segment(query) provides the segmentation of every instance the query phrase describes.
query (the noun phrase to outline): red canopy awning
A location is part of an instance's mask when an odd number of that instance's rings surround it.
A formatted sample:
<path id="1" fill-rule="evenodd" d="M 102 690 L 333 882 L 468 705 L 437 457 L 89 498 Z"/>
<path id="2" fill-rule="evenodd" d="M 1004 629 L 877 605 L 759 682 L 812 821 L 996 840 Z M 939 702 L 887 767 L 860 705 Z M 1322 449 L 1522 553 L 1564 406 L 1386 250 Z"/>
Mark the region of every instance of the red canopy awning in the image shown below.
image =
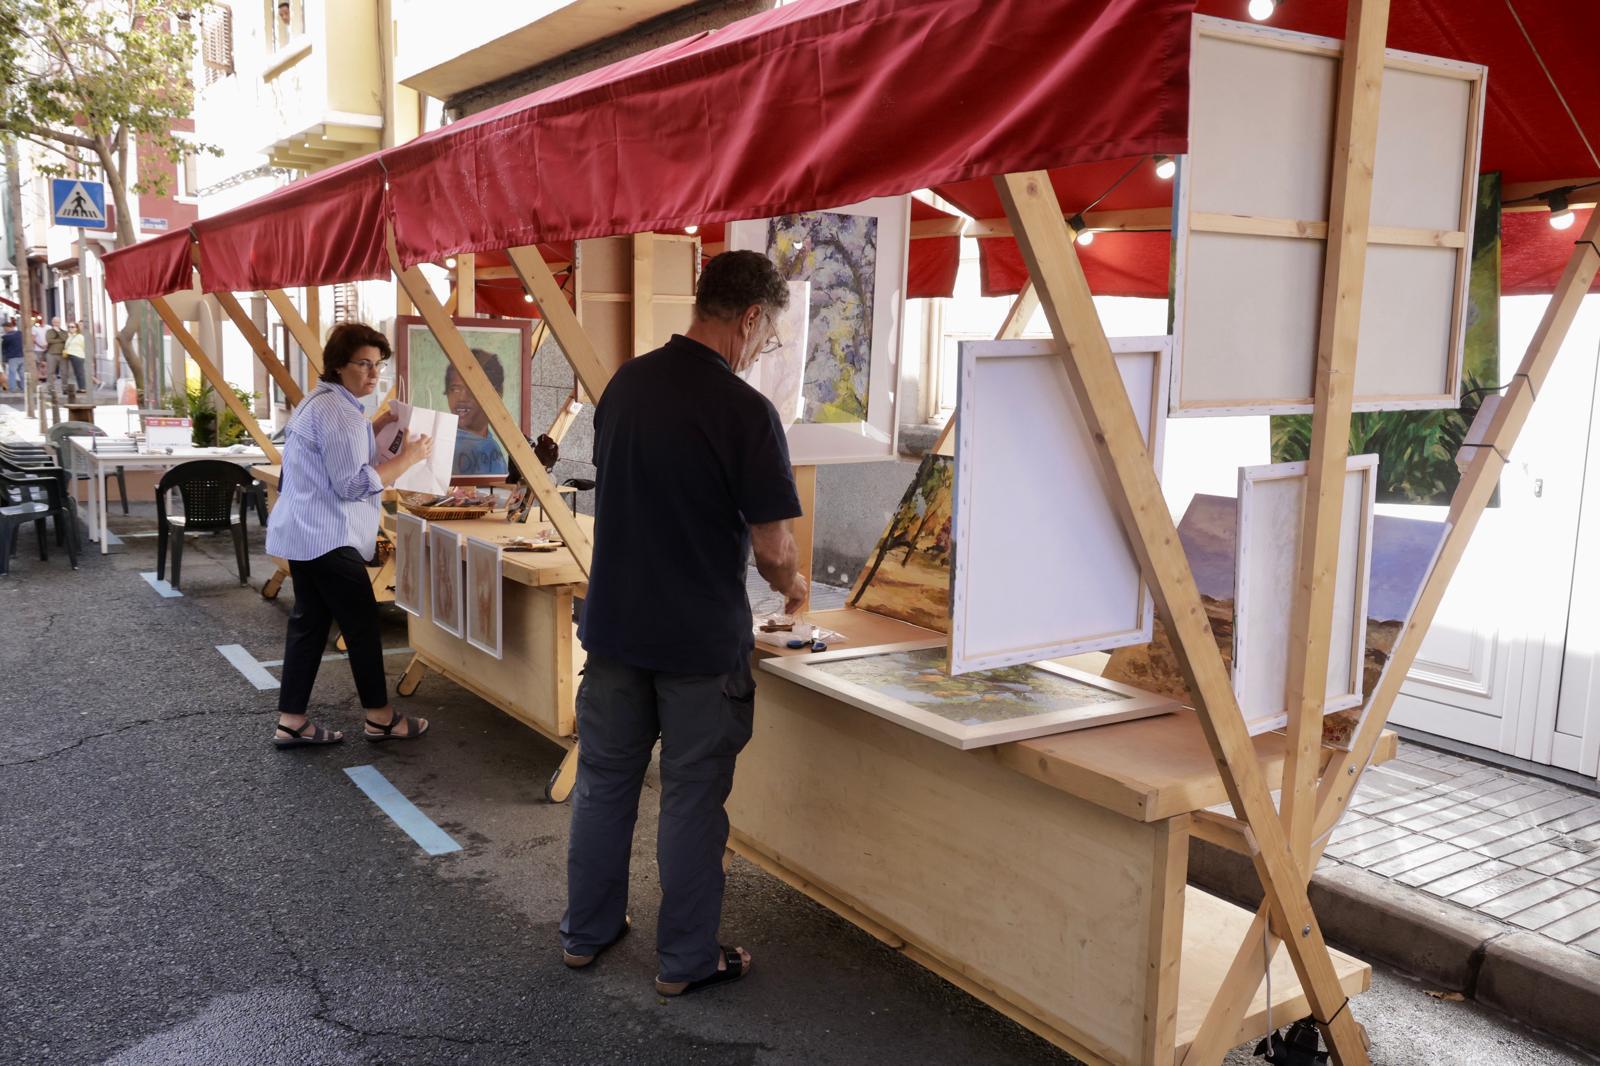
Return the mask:
<path id="1" fill-rule="evenodd" d="M 384 275 L 384 223 L 392 218 L 402 261 L 408 265 L 462 252 L 719 222 L 827 207 L 1015 170 L 1046 169 L 1143 153 L 1176 153 L 1184 148 L 1189 16 L 1194 0 L 800 0 L 533 93 L 374 156 L 335 168 L 199 224 L 203 287 L 210 291 L 332 283 Z M 117 300 L 159 295 L 178 267 L 173 249 L 149 243 L 108 255 L 108 287 Z"/>

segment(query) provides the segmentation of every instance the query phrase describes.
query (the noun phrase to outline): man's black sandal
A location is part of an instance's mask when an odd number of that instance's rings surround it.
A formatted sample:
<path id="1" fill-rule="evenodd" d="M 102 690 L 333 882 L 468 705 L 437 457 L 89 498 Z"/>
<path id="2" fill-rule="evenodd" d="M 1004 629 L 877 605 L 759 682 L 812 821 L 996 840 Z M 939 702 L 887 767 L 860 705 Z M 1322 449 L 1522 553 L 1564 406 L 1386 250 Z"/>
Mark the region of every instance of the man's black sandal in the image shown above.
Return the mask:
<path id="1" fill-rule="evenodd" d="M 631 929 L 631 919 L 625 915 L 621 930 L 608 942 L 597 948 L 591 955 L 576 955 L 563 950 L 563 960 L 566 966 L 573 969 L 581 969 L 590 965 L 609 949 L 625 938 Z"/>
<path id="2" fill-rule="evenodd" d="M 308 723 L 297 729 L 280 724 L 276 726 L 277 730 L 288 733 L 288 737 L 275 737 L 273 742 L 277 748 L 284 749 L 304 746 L 332 744 L 342 742 L 342 734 L 326 730 L 322 727 Z M 310 733 L 305 732 L 309 729 Z"/>
<path id="3" fill-rule="evenodd" d="M 426 735 L 431 727 L 431 723 L 422 726 L 420 730 L 416 729 L 416 722 L 396 710 L 392 720 L 386 725 L 366 718 L 366 725 L 382 732 L 376 733 L 364 730 L 363 734 L 368 741 L 376 743 L 391 740 L 407 740 L 418 739 Z M 406 733 L 396 733 L 395 730 L 408 720 L 412 723 L 412 728 Z"/>
<path id="4" fill-rule="evenodd" d="M 677 982 L 665 982 L 658 977 L 655 981 L 656 990 L 661 995 L 671 997 L 683 995 L 730 982 L 740 979 L 748 971 L 743 957 L 738 950 L 722 946 L 722 951 L 727 968 L 717 970 L 707 977 L 685 983 L 682 988 L 675 988 Z"/>

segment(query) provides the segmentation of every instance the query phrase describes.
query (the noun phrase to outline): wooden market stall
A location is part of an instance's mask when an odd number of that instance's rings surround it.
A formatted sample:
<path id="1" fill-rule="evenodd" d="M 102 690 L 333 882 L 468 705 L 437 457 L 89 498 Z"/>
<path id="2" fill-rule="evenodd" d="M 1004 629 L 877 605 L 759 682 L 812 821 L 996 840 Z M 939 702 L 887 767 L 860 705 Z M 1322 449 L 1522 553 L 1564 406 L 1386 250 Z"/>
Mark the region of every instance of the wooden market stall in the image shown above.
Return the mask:
<path id="1" fill-rule="evenodd" d="M 635 287 L 632 316 L 575 312 L 555 277 L 551 244 L 727 223 L 727 246 L 751 247 L 747 221 L 828 212 L 872 219 L 888 250 L 915 237 L 905 206 L 863 207 L 929 187 L 979 220 L 988 292 L 1022 291 L 1002 337 L 1016 336 L 1036 301 L 1054 340 L 1027 356 L 1060 376 L 1059 409 L 1086 450 L 1119 557 L 1111 573 L 1139 599 L 1118 640 L 1160 621 L 1190 706 L 1174 713 L 963 751 L 908 726 L 869 692 L 845 700 L 806 678 L 827 658 L 763 650 L 758 725 L 730 804 L 732 848 L 990 1004 L 1090 1062 L 1211 1064 L 1266 1023 L 1310 1014 L 1340 1063 L 1370 1061 L 1350 1003 L 1370 971 L 1325 944 L 1307 894 L 1310 874 L 1367 766 L 1388 754 L 1385 719 L 1600 259 L 1600 213 L 1584 213 L 1581 239 L 1565 247 L 1544 322 L 1497 405 L 1485 407 L 1435 554 L 1346 744 L 1323 743 L 1332 655 L 1345 641 L 1339 616 L 1349 423 L 1357 405 L 1447 406 L 1456 399 L 1463 270 L 1473 222 L 1460 204 L 1483 163 L 1567 199 L 1591 164 L 1564 133 L 1533 149 L 1524 130 L 1550 127 L 1547 86 L 1575 85 L 1582 61 L 1555 47 L 1535 63 L 1515 40 L 1593 39 L 1600 17 L 1527 0 L 1520 38 L 1494 2 L 1350 0 L 1343 22 L 1319 9 L 1291 28 L 1333 35 L 1321 40 L 1197 23 L 1189 0 L 802 0 L 490 109 L 412 142 L 325 172 L 177 234 L 108 256 L 108 287 L 117 299 L 154 299 L 192 287 L 226 293 L 394 276 L 528 482 L 562 551 L 536 563 L 501 554 L 507 643 L 492 667 L 414 621 L 418 663 L 473 689 L 562 744 L 572 742 L 570 609 L 589 573 L 593 527 L 570 511 L 454 321 L 464 289 L 441 301 L 417 265 L 467 255 L 502 255 L 573 367 L 580 396 L 601 397 L 614 364 L 583 326 L 604 320 L 638 347 L 655 318 Z M 1247 721 L 1159 479 L 1157 425 L 1169 405 L 1138 406 L 1091 293 L 1126 290 L 1138 264 L 1114 252 L 1120 235 L 1166 278 L 1167 250 L 1178 241 L 1187 319 L 1144 352 L 1173 351 L 1171 414 L 1189 413 L 1190 386 L 1263 385 L 1257 368 L 1206 363 L 1229 346 L 1203 333 L 1287 307 L 1271 324 L 1294 343 L 1288 393 L 1221 397 L 1313 416 L 1282 652 L 1284 733 L 1255 731 Z M 1259 90 L 1284 124 L 1257 123 L 1264 160 L 1304 126 L 1321 148 L 1295 152 L 1292 167 L 1204 174 L 1219 145 L 1198 60 L 1206 33 L 1272 52 L 1264 67 L 1299 71 L 1301 94 Z M 1362 309 L 1394 294 L 1368 279 L 1415 253 L 1429 263 L 1401 280 L 1432 283 L 1443 385 L 1368 390 L 1357 351 L 1375 348 Z M 1419 167 L 1397 165 L 1382 105 L 1419 91 L 1458 111 L 1442 194 L 1430 201 Z M 1266 896 L 1255 916 L 1185 887 L 1188 837 L 1199 835 L 1250 857 Z M 952 639 L 858 609 L 812 616 L 861 656 Z M 895 457 L 892 406 L 887 433 L 803 446 L 813 462 Z M 1266 282 L 1233 294 L 1194 286 L 1240 277 L 1203 256 L 1227 245 Z M 1151 157 L 1188 160 L 1177 203 L 1146 173 Z M 904 267 L 878 288 L 890 335 L 907 288 Z M 459 581 L 457 531 L 444 528 L 432 558 Z M 1564 114 L 1600 116 L 1600 91 L 1585 81 Z M 956 460 L 1002 433 L 956 426 Z M 1250 193 L 1299 179 L 1277 206 L 1249 203 Z M 545 694 L 534 707 L 515 686 L 532 672 Z M 1242 5 L 1206 0 L 1206 12 L 1238 17 Z M 1186 201 L 1210 187 L 1239 204 Z M 1071 632 L 1049 634 L 1052 648 L 1083 646 Z M 1048 499 L 1060 487 L 1039 477 L 1031 494 Z M 1295 262 L 1275 273 L 1261 266 L 1274 253 Z M 1508 72 L 1501 96 L 1483 66 Z M 804 547 L 816 504 L 805 492 Z M 862 425 L 886 413 L 863 399 Z"/>

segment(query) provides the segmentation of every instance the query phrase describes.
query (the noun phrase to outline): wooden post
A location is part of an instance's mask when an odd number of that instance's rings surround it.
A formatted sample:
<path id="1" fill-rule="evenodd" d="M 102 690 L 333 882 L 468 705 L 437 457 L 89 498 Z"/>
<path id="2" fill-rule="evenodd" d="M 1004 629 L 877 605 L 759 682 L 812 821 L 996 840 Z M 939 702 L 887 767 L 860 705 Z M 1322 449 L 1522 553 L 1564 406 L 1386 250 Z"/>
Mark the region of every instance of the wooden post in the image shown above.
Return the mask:
<path id="1" fill-rule="evenodd" d="M 262 365 L 282 390 L 291 406 L 298 405 L 303 399 L 303 391 L 272 349 L 270 344 L 257 328 L 255 323 L 232 293 L 221 291 L 213 294 L 226 313 L 250 345 Z"/>
<path id="2" fill-rule="evenodd" d="M 799 614 L 808 611 L 810 603 L 809 587 L 812 578 L 816 505 L 816 489 L 817 467 L 813 465 L 801 465 L 793 468 L 794 479 L 803 514 L 794 523 L 792 528 L 797 550 L 797 569 L 806 580 L 808 588 L 807 599 L 800 605 Z"/>
<path id="3" fill-rule="evenodd" d="M 322 370 L 322 347 L 320 335 L 304 319 L 288 296 L 280 289 L 264 289 L 265 296 L 275 309 L 291 335 L 303 351 L 315 377 L 320 377 Z"/>
<path id="4" fill-rule="evenodd" d="M 635 358 L 655 348 L 654 305 L 654 261 L 655 233 L 636 233 L 632 236 L 633 266 L 632 319 L 632 354 Z"/>
<path id="5" fill-rule="evenodd" d="M 393 271 L 461 379 L 484 411 L 497 438 L 515 463 L 586 577 L 590 571 L 592 547 L 588 537 L 569 510 L 498 393 L 490 383 L 482 368 L 418 269 L 402 267 L 391 225 L 388 231 L 388 251 Z"/>
<path id="6" fill-rule="evenodd" d="M 575 421 L 583 406 L 579 399 L 578 388 L 574 386 L 550 425 L 547 434 L 559 445 Z"/>
<path id="7" fill-rule="evenodd" d="M 584 330 L 549 269 L 535 247 L 512 247 L 505 251 L 527 293 L 533 296 L 542 317 L 572 366 L 583 390 L 594 401 L 599 401 L 611 374 Z"/>
<path id="8" fill-rule="evenodd" d="M 269 463 L 278 464 L 282 462 L 280 453 L 249 410 L 237 397 L 222 373 L 173 310 L 165 297 L 156 297 L 149 301 L 167 328 L 197 365 L 208 382 L 265 454 Z"/>
<path id="9" fill-rule="evenodd" d="M 996 335 L 996 340 L 1016 339 L 1022 337 L 1030 320 L 1039 306 L 1039 301 L 1030 277 L 1018 293 Z M 952 439 L 956 424 L 955 415 L 951 415 L 930 451 L 942 455 L 954 455 Z"/>
<path id="10" fill-rule="evenodd" d="M 475 256 L 470 253 L 456 255 L 455 282 L 456 301 L 454 314 L 464 317 L 476 317 L 476 289 Z"/>
<path id="11" fill-rule="evenodd" d="M 1292 606 L 1286 691 L 1289 725 L 1280 808 L 1290 845 L 1306 872 L 1315 813 L 1313 787 L 1320 764 L 1324 710 L 1360 322 L 1363 299 L 1389 0 L 1349 0 L 1337 108 L 1328 233 L 1315 383 L 1313 423 L 1303 507 L 1296 601 Z"/>
<path id="12" fill-rule="evenodd" d="M 1253 858 L 1277 927 L 1294 933 L 1285 941 L 1314 1018 L 1340 1063 L 1351 1066 L 1368 1062 L 1361 1029 L 1352 1016 L 1306 893 L 1308 878 L 1288 846 L 1176 530 L 1102 327 L 1062 212 L 1046 173 L 1034 172 L 996 177 L 997 189 L 1051 326 L 1066 370 L 1099 451 L 1113 499 L 1172 638 L 1175 654 L 1194 698 L 1200 722 L 1234 807 L 1255 835 L 1261 849 Z"/>

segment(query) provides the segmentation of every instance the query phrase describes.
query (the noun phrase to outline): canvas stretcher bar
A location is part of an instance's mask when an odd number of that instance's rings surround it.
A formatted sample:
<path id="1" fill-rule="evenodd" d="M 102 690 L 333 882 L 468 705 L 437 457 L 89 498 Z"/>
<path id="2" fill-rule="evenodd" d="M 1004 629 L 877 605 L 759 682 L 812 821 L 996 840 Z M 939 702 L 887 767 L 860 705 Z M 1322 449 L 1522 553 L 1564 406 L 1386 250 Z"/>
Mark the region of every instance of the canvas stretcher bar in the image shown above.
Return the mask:
<path id="1" fill-rule="evenodd" d="M 1254 862 L 1277 926 L 1300 933 L 1286 941 L 1294 967 L 1308 996 L 1312 1015 L 1341 1063 L 1353 1066 L 1369 1062 L 1359 1026 L 1354 1020 L 1306 894 L 1308 878 L 1288 847 L 1208 624 L 1196 585 L 1116 369 L 1069 231 L 1046 172 L 1032 172 L 995 178 L 998 192 L 1061 350 L 1063 361 L 1097 443 L 1112 495 L 1170 631 L 1179 662 L 1196 700 L 1198 716 L 1235 808 L 1262 846 Z"/>

